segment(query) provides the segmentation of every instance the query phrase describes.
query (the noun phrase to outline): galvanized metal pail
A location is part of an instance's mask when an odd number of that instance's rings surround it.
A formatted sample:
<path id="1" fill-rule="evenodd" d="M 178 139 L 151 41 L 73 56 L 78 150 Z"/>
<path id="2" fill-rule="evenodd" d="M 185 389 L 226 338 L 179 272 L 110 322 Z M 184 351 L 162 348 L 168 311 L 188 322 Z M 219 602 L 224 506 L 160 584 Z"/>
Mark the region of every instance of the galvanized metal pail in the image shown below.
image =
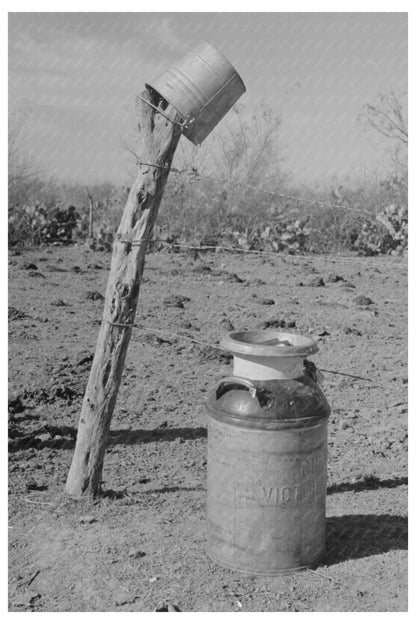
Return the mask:
<path id="1" fill-rule="evenodd" d="M 212 394 L 207 407 L 210 415 L 208 429 L 208 478 L 207 509 L 208 553 L 214 561 L 237 571 L 262 575 L 288 574 L 317 564 L 325 556 L 326 528 L 326 512 L 327 422 L 330 408 L 320 388 L 304 369 L 303 358 L 319 349 L 310 337 L 268 330 L 247 332 L 232 332 L 220 343 L 234 354 L 234 376 L 222 379 Z"/>
<path id="2" fill-rule="evenodd" d="M 200 144 L 230 109 L 246 90 L 244 83 L 234 68 L 224 55 L 209 43 L 203 42 L 174 65 L 146 84 L 176 108 L 183 118 L 182 132 L 193 144 Z"/>

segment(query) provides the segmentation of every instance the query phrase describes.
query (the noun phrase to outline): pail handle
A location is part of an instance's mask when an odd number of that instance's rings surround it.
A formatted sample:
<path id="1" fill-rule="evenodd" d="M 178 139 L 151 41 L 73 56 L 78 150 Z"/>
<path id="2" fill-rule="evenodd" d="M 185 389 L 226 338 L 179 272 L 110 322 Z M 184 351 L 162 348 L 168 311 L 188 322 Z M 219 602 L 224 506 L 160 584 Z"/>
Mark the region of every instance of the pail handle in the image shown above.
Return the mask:
<path id="1" fill-rule="evenodd" d="M 273 395 L 265 390 L 259 389 L 249 380 L 245 378 L 234 376 L 230 376 L 224 378 L 218 382 L 215 392 L 217 401 L 223 393 L 219 394 L 221 388 L 225 385 L 241 385 L 248 389 L 249 393 L 252 398 L 256 398 L 259 403 L 260 407 L 264 409 L 270 409 L 274 403 L 274 399 Z M 263 404 L 262 398 L 258 395 L 267 393 L 266 401 Z"/>
<path id="2" fill-rule="evenodd" d="M 157 113 L 161 115 L 166 119 L 173 125 L 181 127 L 181 129 L 187 129 L 187 127 L 184 120 L 181 122 L 172 120 L 157 107 L 147 100 L 141 96 L 139 94 L 138 98 L 155 110 Z"/>

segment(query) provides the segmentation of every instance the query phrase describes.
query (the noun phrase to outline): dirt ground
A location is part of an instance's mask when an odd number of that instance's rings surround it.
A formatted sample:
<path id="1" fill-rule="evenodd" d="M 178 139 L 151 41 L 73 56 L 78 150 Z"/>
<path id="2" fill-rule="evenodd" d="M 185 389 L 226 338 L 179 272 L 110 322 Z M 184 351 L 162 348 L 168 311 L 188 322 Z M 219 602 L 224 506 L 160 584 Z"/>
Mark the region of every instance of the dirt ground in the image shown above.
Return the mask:
<path id="1" fill-rule="evenodd" d="M 268 611 L 407 611 L 407 266 L 405 258 L 363 258 L 337 255 L 316 257 L 207 254 L 196 258 L 186 253 L 149 253 L 136 317 L 140 327 L 134 329 L 103 470 L 104 496 L 95 502 L 67 500 L 64 485 L 72 457 L 82 399 L 100 325 L 111 254 L 74 246 L 48 248 L 9 255 L 9 610 L 18 611 L 151 611 L 173 605 L 182 611 Z M 348 373 L 368 380 L 325 373 L 324 392 L 330 404 L 327 515 L 327 561 L 320 567 L 289 576 L 258 577 L 232 572 L 215 564 L 206 556 L 206 479 L 207 415 L 204 403 L 217 380 L 231 372 L 229 357 L 217 350 L 190 342 L 189 337 L 213 345 L 229 330 L 260 327 L 272 320 L 291 331 L 315 336 L 321 349 L 312 360 L 323 369 Z"/>

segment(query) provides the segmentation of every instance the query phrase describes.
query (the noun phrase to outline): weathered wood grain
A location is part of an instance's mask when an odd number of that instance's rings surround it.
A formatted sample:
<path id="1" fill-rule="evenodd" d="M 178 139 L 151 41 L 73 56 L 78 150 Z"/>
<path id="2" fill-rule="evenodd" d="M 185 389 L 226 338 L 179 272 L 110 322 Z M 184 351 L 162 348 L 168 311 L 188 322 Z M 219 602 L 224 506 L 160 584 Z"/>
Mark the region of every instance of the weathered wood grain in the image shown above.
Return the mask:
<path id="1" fill-rule="evenodd" d="M 137 98 L 137 109 L 140 143 L 140 158 L 142 162 L 156 164 L 160 167 L 139 166 L 138 173 L 128 197 L 114 243 L 111 267 L 106 292 L 103 317 L 88 383 L 83 401 L 78 430 L 76 445 L 66 484 L 66 491 L 71 497 L 94 496 L 99 494 L 104 457 L 111 420 L 116 401 L 135 316 L 144 266 L 147 241 L 151 236 L 175 151 L 180 137 L 179 127 L 170 123 L 161 115 Z M 146 90 L 142 95 L 147 100 L 164 111 L 175 121 L 179 119 L 179 115 L 153 92 Z"/>

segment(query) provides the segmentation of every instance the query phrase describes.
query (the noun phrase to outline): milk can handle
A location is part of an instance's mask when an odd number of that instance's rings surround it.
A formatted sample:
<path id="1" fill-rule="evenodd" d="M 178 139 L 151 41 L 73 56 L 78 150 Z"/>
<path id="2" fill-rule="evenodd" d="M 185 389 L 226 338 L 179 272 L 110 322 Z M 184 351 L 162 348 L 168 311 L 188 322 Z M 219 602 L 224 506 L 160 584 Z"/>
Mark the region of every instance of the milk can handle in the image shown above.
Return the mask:
<path id="1" fill-rule="evenodd" d="M 219 381 L 216 388 L 215 392 L 218 400 L 218 393 L 220 389 L 223 385 L 229 384 L 240 385 L 244 386 L 248 389 L 250 394 L 252 398 L 257 398 L 260 405 L 263 409 L 269 409 L 272 405 L 274 401 L 269 399 L 266 405 L 262 405 L 259 400 L 259 396 L 257 394 L 258 390 L 254 384 L 249 380 L 241 377 L 233 376 L 229 376 L 231 377 L 226 377 Z"/>

